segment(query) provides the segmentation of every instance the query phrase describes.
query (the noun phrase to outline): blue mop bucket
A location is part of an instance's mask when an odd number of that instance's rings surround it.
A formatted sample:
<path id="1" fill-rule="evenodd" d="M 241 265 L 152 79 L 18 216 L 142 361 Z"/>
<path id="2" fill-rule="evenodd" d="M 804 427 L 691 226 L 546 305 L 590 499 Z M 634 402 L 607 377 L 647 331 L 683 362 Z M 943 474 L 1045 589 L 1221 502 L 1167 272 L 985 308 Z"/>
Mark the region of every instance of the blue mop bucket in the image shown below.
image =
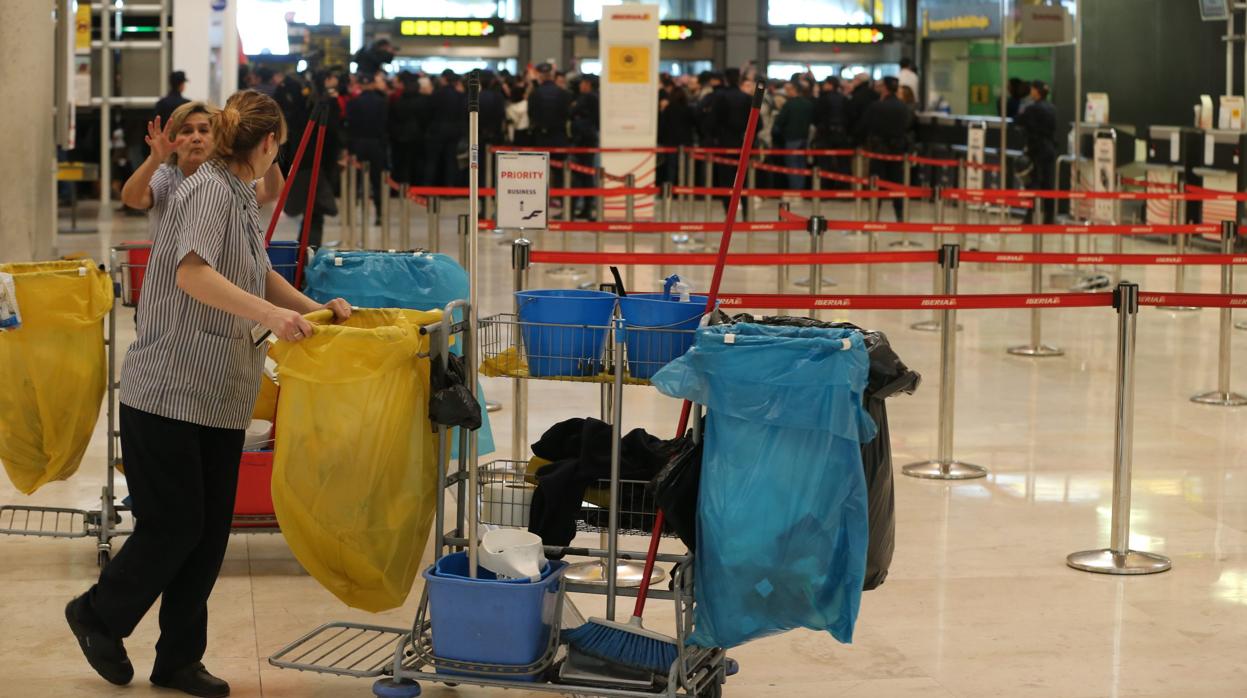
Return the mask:
<path id="1" fill-rule="evenodd" d="M 692 295 L 689 302 L 680 302 L 678 298 L 665 300 L 662 293 L 632 294 L 619 299 L 621 314 L 628 328 L 659 328 L 663 329 L 626 333 L 626 342 L 629 374 L 636 379 L 648 379 L 669 362 L 683 355 L 693 345 L 694 331 L 698 326 L 708 300 L 707 296 Z"/>
<path id="2" fill-rule="evenodd" d="M 299 249 L 299 241 L 273 241 L 268 248 L 268 256 L 274 270 L 282 276 L 293 285 L 296 281 L 296 272 Z"/>
<path id="3" fill-rule="evenodd" d="M 561 573 L 568 563 L 561 561 L 549 561 L 539 582 L 524 580 L 498 580 L 492 572 L 478 567 L 478 578 L 469 578 L 467 553 L 457 552 L 443 557 L 423 572 L 428 594 L 434 656 L 455 661 L 522 667 L 538 662 L 548 647 L 551 632 L 561 620 L 554 616 Z M 511 674 L 516 681 L 535 681 L 536 675 Z"/>
<path id="4" fill-rule="evenodd" d="M 610 325 L 617 296 L 608 292 L 588 290 L 534 290 L 515 292 L 519 310 L 518 314 L 529 373 L 533 377 L 574 376 L 594 375 L 599 372 L 601 358 L 607 333 L 606 329 Z"/>

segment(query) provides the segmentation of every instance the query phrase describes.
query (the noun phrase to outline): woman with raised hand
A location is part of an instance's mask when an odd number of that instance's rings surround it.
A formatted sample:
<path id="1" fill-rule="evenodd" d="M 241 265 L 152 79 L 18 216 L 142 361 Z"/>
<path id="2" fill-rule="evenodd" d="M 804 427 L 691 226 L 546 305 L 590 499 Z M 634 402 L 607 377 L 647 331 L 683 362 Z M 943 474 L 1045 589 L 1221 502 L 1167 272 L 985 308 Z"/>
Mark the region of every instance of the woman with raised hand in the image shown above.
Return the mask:
<path id="1" fill-rule="evenodd" d="M 251 337 L 258 324 L 285 341 L 298 341 L 313 332 L 302 314 L 328 306 L 340 320 L 350 316 L 350 307 L 338 298 L 323 307 L 300 293 L 273 270 L 266 254 L 253 182 L 271 168 L 287 132 L 282 114 L 274 99 L 251 90 L 235 94 L 210 120 L 214 148 L 210 157 L 176 190 L 156 236 L 140 302 L 137 338 L 126 354 L 120 381 L 120 438 L 135 521 L 134 531 L 91 589 L 66 605 L 66 618 L 89 664 L 106 680 L 122 686 L 134 677 L 123 642 L 160 596 L 160 637 L 150 678 L 153 684 L 208 698 L 229 696 L 229 684 L 207 672 L 202 662 L 207 644 L 208 599 L 220 570 L 230 531 L 244 434 L 257 396 L 264 352 Z"/>
<path id="2" fill-rule="evenodd" d="M 219 109 L 203 101 L 192 101 L 177 107 L 163 127 L 159 116 L 148 122 L 145 140 L 151 150 L 149 156 L 126 181 L 121 194 L 123 204 L 132 209 L 149 212 L 150 236 L 155 239 L 168 204 L 177 189 L 186 178 L 194 174 L 213 152 L 213 140 L 210 119 Z M 262 206 L 277 199 L 284 183 L 280 168 L 275 162 L 256 184 L 256 200 Z"/>

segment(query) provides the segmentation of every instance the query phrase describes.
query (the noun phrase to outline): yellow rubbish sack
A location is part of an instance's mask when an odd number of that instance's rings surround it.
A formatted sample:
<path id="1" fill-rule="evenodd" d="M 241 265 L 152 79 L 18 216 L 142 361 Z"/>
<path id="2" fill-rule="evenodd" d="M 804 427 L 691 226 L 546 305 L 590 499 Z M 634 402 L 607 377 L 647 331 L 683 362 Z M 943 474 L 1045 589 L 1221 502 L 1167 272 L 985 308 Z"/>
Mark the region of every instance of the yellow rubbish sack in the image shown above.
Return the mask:
<path id="1" fill-rule="evenodd" d="M 272 490 L 274 508 L 281 529 L 299 563 L 320 583 L 347 605 L 376 613 L 403 605 L 418 571 L 436 507 L 436 437 L 429 420 L 430 362 L 418 355 L 428 352 L 428 337 L 420 335 L 420 327 L 440 321 L 442 313 L 392 309 L 360 309 L 345 324 L 331 324 L 332 312 L 322 310 L 307 316 L 315 328 L 312 336 L 296 343 L 277 342 L 269 352 L 277 364 L 280 384 Z"/>
<path id="2" fill-rule="evenodd" d="M 0 333 L 0 364 L 6 377 L 4 390 L 0 390 L 0 460 L 15 488 L 29 495 L 46 483 L 69 478 L 77 471 L 97 422 L 107 380 L 103 321 L 114 303 L 110 277 L 89 259 L 73 261 L 0 264 L 0 274 L 12 275 L 21 323 L 17 329 Z"/>

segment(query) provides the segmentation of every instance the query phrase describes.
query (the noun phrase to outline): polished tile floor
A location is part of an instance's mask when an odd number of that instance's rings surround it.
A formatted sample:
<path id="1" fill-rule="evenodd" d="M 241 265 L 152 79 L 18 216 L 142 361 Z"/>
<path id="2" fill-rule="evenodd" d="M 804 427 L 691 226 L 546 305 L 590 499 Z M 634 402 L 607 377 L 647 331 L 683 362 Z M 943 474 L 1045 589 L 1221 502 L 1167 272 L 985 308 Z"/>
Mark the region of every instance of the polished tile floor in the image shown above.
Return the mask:
<path id="1" fill-rule="evenodd" d="M 966 311 L 960 315 L 955 456 L 991 469 L 986 479 L 950 484 L 897 477 L 897 550 L 887 584 L 864 595 L 855 645 L 841 645 L 825 635 L 800 630 L 732 650 L 743 669 L 726 687 L 728 697 L 1046 696 L 1065 698 L 1116 696 L 1228 697 L 1247 693 L 1247 410 L 1194 405 L 1187 398 L 1215 386 L 1217 311 L 1177 314 L 1146 308 L 1140 315 L 1131 546 L 1172 556 L 1172 572 L 1137 578 L 1097 576 L 1065 567 L 1067 553 L 1107 544 L 1111 505 L 1115 379 L 1115 317 L 1109 308 L 1044 310 L 1044 339 L 1067 350 L 1062 358 L 1028 359 L 1007 355 L 1003 349 L 1028 339 L 1029 315 L 1019 311 Z M 213 601 L 208 667 L 232 682 L 235 696 L 335 697 L 369 695 L 369 682 L 278 670 L 265 661 L 276 649 L 323 622 L 355 619 L 400 626 L 410 623 L 418 589 L 404 608 L 377 617 L 347 609 L 303 572 L 278 535 L 235 535 Z M 2 537 L 0 546 L 0 690 L 2 696 L 138 696 L 162 694 L 145 683 L 157 630 L 153 613 L 128 642 L 139 675 L 133 686 L 118 690 L 98 680 L 82 660 L 60 616 L 65 600 L 87 588 L 96 572 L 94 547 L 89 541 Z M 835 315 L 887 332 L 900 355 L 927 378 L 918 393 L 889 401 L 895 465 L 934 456 L 938 383 L 938 335 L 909 330 L 925 313 L 878 311 Z M 0 482 L 0 501 L 93 507 L 103 478 L 105 440 L 101 423 L 79 475 L 25 498 Z M 591 386 L 533 382 L 530 400 L 530 438 L 560 419 L 598 413 L 598 392 Z M 509 310 L 509 251 L 491 236 L 482 240 L 482 312 Z M 664 435 L 673 428 L 679 406 L 648 388 L 629 388 L 624 409 L 626 423 Z M 965 266 L 961 276 L 962 292 L 1026 291 L 1031 277 L 1025 268 Z M 60 237 L 60 252 L 98 255 L 112 241 L 142 236 L 141 219 L 100 220 L 98 235 Z M 878 268 L 878 291 L 922 293 L 931 287 L 929 267 L 887 266 Z M 770 293 L 775 287 L 774 268 L 729 269 L 724 289 Z M 503 456 L 510 445 L 511 392 L 506 381 L 490 380 L 485 388 L 505 406 L 492 422 Z M 1126 268 L 1124 274 L 1150 291 L 1172 290 L 1172 269 Z M 828 269 L 838 291 L 861 292 L 866 282 L 862 268 Z M 1216 291 L 1217 269 L 1193 269 L 1188 289 Z M 831 232 L 827 249 L 865 249 L 864 239 Z M 670 629 L 672 610 L 655 602 L 646 625 Z M 484 696 L 490 691 L 426 687 L 427 696 Z M 640 269 L 634 287 L 656 287 L 658 270 Z M 1242 363 L 1247 333 L 1235 332 L 1234 357 Z M 534 270 L 532 286 L 567 285 Z M 755 250 L 774 249 L 774 234 L 757 235 Z M 1165 251 L 1159 244 L 1131 241 L 1127 249 Z M 589 249 L 591 235 L 572 235 L 573 247 Z M 423 243 L 423 216 L 415 216 L 415 240 Z M 699 288 L 707 283 L 705 268 L 690 273 Z M 593 613 L 596 599 L 580 599 L 581 611 Z M 983 239 L 983 248 L 1000 249 L 1001 239 Z M 1234 385 L 1247 392 L 1247 368 Z M 132 328 L 127 309 L 119 325 Z M 1030 243 L 1009 239 L 1012 250 Z M 641 250 L 659 238 L 644 236 Z M 750 247 L 741 237 L 732 249 Z"/>

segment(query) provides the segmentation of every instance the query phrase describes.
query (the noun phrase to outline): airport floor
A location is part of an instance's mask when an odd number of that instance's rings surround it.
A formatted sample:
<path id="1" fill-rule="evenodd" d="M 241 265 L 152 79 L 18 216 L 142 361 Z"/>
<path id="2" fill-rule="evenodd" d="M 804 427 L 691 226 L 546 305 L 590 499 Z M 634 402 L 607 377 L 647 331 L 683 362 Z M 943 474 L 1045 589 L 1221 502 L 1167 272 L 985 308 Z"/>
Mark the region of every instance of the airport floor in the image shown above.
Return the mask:
<path id="1" fill-rule="evenodd" d="M 841 645 L 826 634 L 798 630 L 731 650 L 742 669 L 725 686 L 725 696 L 745 698 L 1125 697 L 1226 698 L 1247 694 L 1247 422 L 1247 410 L 1194 405 L 1188 398 L 1216 386 L 1218 311 L 1174 313 L 1146 307 L 1139 315 L 1131 547 L 1171 556 L 1173 570 L 1152 576 L 1116 577 L 1077 572 L 1064 564 L 1070 552 L 1108 545 L 1113 479 L 1116 318 L 1111 308 L 1043 310 L 1043 338 L 1066 351 L 1062 358 L 1011 357 L 1004 349 L 1029 339 L 1030 313 L 1016 310 L 962 311 L 958 339 L 955 457 L 990 469 L 986 479 L 948 483 L 904 478 L 900 465 L 935 456 L 940 336 L 909 329 L 926 311 L 834 312 L 834 317 L 886 332 L 899 355 L 925 378 L 917 392 L 888 400 L 896 478 L 897 551 L 885 585 L 864 594 L 853 645 Z M 352 619 L 399 626 L 410 625 L 420 590 L 418 584 L 405 607 L 376 616 L 348 609 L 303 572 L 279 535 L 233 535 L 212 602 L 207 667 L 233 684 L 233 696 L 322 698 L 370 695 L 370 682 L 277 669 L 266 658 L 321 623 Z M 97 678 L 84 661 L 61 617 L 66 600 L 88 588 L 97 572 L 93 542 L 0 536 L 0 696 L 170 696 L 146 683 L 158 631 L 153 611 L 127 642 L 137 673 L 133 685 L 117 689 Z M 0 502 L 96 507 L 105 469 L 105 434 L 102 420 L 77 476 L 24 497 L 0 481 Z M 561 419 L 599 414 L 598 390 L 593 386 L 534 381 L 530 387 L 529 439 Z M 481 238 L 482 314 L 510 310 L 510 249 L 489 233 Z M 624 405 L 624 424 L 667 436 L 674 428 L 680 406 L 649 387 L 629 387 Z M 115 216 L 90 221 L 98 232 L 60 236 L 60 252 L 99 255 L 114 241 L 144 237 L 145 220 Z M 1026 292 L 1030 284 L 1029 267 L 965 265 L 959 281 L 963 293 Z M 928 293 L 931 267 L 890 265 L 876 269 L 879 293 Z M 512 408 L 509 382 L 488 378 L 485 391 L 504 406 L 492 421 L 502 457 L 509 450 Z M 775 268 L 728 269 L 724 290 L 767 293 L 776 290 Z M 1166 267 L 1127 267 L 1122 274 L 1148 291 L 1172 291 L 1175 271 Z M 827 269 L 836 286 L 823 292 L 863 292 L 866 272 L 857 266 Z M 1187 290 L 1218 291 L 1218 268 L 1191 268 Z M 653 602 L 646 626 L 671 633 L 672 611 L 667 603 Z M 425 696 L 476 698 L 496 690 L 426 686 Z M 837 232 L 832 225 L 827 250 L 865 249 L 866 239 Z M 984 249 L 1025 249 L 1030 238 L 970 240 Z M 656 288 L 658 269 L 638 269 L 634 288 Z M 1247 331 L 1234 331 L 1234 359 L 1247 364 Z M 538 268 L 531 273 L 533 287 L 569 286 Z M 443 243 L 454 252 L 452 215 L 460 209 L 450 204 L 443 225 Z M 1166 252 L 1161 244 L 1129 239 L 1126 250 Z M 775 234 L 755 235 L 755 251 L 774 250 Z M 576 597 L 582 613 L 599 611 L 600 599 Z M 424 244 L 424 215 L 414 216 L 414 240 Z M 1233 385 L 1247 393 L 1247 365 L 1241 365 Z M 689 274 L 699 290 L 708 283 L 707 267 Z M 572 234 L 575 249 L 590 249 L 592 236 Z M 121 309 L 119 326 L 130 331 L 132 309 Z M 280 237 L 293 238 L 293 222 L 283 219 Z M 640 236 L 639 249 L 651 249 L 659 237 Z M 749 250 L 748 234 L 740 235 L 732 250 Z M 623 237 L 614 236 L 608 249 L 623 250 Z M 629 538 L 624 545 L 643 550 L 644 540 Z M 848 204 L 830 213 L 848 217 Z"/>

